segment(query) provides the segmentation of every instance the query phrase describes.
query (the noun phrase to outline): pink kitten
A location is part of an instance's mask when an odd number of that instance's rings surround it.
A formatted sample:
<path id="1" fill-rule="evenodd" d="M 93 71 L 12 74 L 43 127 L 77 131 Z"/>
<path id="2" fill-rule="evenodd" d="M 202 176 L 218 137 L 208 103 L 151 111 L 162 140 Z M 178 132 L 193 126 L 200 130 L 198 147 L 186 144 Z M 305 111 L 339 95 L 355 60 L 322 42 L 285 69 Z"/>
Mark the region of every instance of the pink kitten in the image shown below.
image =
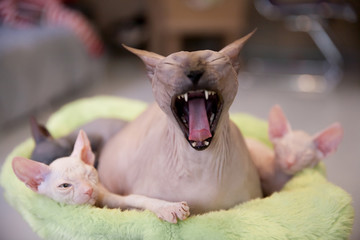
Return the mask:
<path id="1" fill-rule="evenodd" d="M 275 191 L 279 191 L 292 176 L 305 168 L 315 166 L 323 159 L 332 153 L 335 152 L 343 137 L 343 129 L 339 123 L 335 123 L 324 130 L 312 136 L 303 131 L 297 130 L 292 130 L 290 125 L 279 105 L 275 105 L 271 110 L 269 116 L 269 137 L 274 147 L 274 151 L 258 141 L 253 139 L 245 139 L 253 160 L 258 168 L 263 188 L 264 195 L 269 195 Z"/>
<path id="2" fill-rule="evenodd" d="M 96 205 L 100 207 L 107 206 L 110 208 L 132 208 L 147 209 L 154 212 L 159 218 L 172 223 L 176 223 L 177 219 L 184 220 L 190 215 L 188 204 L 184 202 L 169 202 L 137 195 L 120 196 L 109 192 L 99 183 L 98 174 L 96 170 L 93 166 L 95 157 L 91 149 L 90 143 L 88 138 L 84 131 L 80 130 L 74 146 L 72 154 L 68 157 L 59 158 L 52 162 L 49 166 L 45 164 L 21 157 L 14 157 L 12 165 L 15 175 L 31 189 L 36 192 L 47 196 L 56 201 L 69 204 L 87 204 Z"/>

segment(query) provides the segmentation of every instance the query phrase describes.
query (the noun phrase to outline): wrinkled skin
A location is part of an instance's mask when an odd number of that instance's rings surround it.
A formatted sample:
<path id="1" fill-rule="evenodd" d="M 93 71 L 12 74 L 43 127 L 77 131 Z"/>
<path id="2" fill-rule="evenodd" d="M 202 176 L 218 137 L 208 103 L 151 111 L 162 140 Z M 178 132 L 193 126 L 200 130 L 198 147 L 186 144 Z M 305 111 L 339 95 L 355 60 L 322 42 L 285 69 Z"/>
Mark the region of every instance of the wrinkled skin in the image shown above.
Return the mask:
<path id="1" fill-rule="evenodd" d="M 189 204 L 192 213 L 202 213 L 214 210 L 227 209 L 239 203 L 262 196 L 258 173 L 250 157 L 241 133 L 230 119 L 228 111 L 236 95 L 238 86 L 237 73 L 239 67 L 238 58 L 240 50 L 250 35 L 236 41 L 218 52 L 209 50 L 190 52 L 178 52 L 165 57 L 149 52 L 126 47 L 140 57 L 146 65 L 148 75 L 151 81 L 153 93 L 156 102 L 152 105 L 140 116 L 129 124 L 106 144 L 100 156 L 99 175 L 101 181 L 108 190 L 120 194 L 139 194 L 174 202 L 185 201 Z M 197 114 L 201 108 L 203 113 L 208 116 L 207 120 Z M 209 108 L 210 101 L 212 105 L 212 110 L 204 110 L 203 103 Z M 202 90 L 206 90 L 210 93 L 209 100 L 205 100 L 206 93 Z M 180 121 L 182 113 L 185 117 L 184 124 Z M 197 111 L 191 112 L 190 105 L 195 107 Z M 195 127 L 189 127 L 193 120 Z M 194 99 L 199 100 L 201 104 L 195 103 Z"/>
<path id="2" fill-rule="evenodd" d="M 99 183 L 98 174 L 96 170 L 93 166 L 95 160 L 95 156 L 91 149 L 90 142 L 84 131 L 80 130 L 75 143 L 74 149 L 70 156 L 59 158 L 53 161 L 49 166 L 45 164 L 21 157 L 15 157 L 12 162 L 13 169 L 16 176 L 35 192 L 39 193 L 59 202 L 69 204 L 85 204 L 96 205 L 100 207 L 106 206 L 110 208 L 128 208 L 147 209 L 154 212 L 159 218 L 172 223 L 176 223 L 178 219 L 183 220 L 190 216 L 189 208 L 186 202 L 169 202 L 157 199 L 154 199 L 139 195 L 134 195 L 122 196 L 114 194 L 108 191 Z"/>
<path id="3" fill-rule="evenodd" d="M 247 146 L 256 165 L 259 170 L 263 191 L 266 196 L 280 190 L 295 174 L 304 169 L 314 167 L 323 159 L 327 156 L 335 152 L 343 137 L 343 129 L 339 123 L 333 124 L 322 131 L 312 136 L 304 131 L 298 130 L 292 130 L 290 125 L 279 105 L 275 105 L 271 110 L 269 116 L 269 137 L 274 147 L 274 151 L 255 139 L 246 139 Z"/>

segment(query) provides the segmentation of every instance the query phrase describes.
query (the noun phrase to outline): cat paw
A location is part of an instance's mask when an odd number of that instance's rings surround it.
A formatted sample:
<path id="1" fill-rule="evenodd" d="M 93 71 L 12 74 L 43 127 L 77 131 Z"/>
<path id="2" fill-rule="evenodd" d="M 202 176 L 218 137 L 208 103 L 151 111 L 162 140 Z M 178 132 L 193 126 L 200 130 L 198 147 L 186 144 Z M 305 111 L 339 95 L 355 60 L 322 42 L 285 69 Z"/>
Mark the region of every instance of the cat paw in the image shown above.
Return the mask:
<path id="1" fill-rule="evenodd" d="M 190 209 L 187 203 L 185 202 L 177 202 L 175 203 L 168 203 L 162 206 L 157 209 L 156 214 L 159 218 L 165 221 L 172 223 L 177 223 L 177 219 L 184 220 L 190 215 Z"/>

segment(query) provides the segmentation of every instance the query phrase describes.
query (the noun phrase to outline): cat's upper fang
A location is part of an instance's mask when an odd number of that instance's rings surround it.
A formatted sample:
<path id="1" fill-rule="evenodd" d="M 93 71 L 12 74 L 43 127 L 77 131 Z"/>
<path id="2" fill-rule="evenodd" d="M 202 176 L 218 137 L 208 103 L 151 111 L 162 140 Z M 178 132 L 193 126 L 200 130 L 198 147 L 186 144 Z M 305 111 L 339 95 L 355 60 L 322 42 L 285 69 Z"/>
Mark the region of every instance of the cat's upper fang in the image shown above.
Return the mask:
<path id="1" fill-rule="evenodd" d="M 177 99 L 184 99 L 187 103 L 189 98 L 203 96 L 207 101 L 209 97 L 216 94 L 216 92 L 208 90 L 197 90 L 195 91 L 189 91 L 183 94 L 177 96 Z"/>

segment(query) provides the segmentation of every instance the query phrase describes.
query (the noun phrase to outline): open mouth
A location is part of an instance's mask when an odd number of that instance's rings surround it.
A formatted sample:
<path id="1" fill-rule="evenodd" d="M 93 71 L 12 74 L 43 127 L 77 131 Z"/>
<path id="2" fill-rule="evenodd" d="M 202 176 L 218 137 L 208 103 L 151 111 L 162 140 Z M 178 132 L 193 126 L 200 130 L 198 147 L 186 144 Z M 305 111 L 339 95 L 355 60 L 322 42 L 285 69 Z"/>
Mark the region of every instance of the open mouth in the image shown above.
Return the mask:
<path id="1" fill-rule="evenodd" d="M 222 101 L 220 96 L 215 91 L 207 90 L 196 90 L 194 91 L 190 91 L 173 97 L 172 102 L 172 111 L 180 126 L 186 138 L 192 147 L 197 150 L 205 150 L 210 144 L 215 132 L 222 108 Z"/>

